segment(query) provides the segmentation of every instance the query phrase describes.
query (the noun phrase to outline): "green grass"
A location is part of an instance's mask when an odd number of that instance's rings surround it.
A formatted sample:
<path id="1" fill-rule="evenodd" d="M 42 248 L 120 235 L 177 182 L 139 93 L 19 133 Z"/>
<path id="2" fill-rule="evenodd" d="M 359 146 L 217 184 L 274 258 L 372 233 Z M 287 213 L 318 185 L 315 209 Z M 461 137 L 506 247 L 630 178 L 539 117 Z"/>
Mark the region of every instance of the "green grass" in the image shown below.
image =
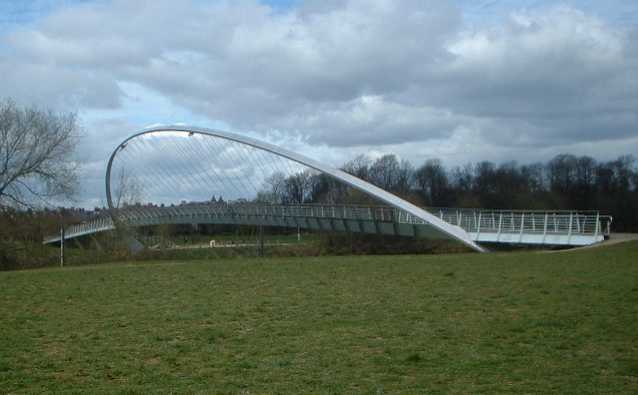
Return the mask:
<path id="1" fill-rule="evenodd" d="M 83 392 L 248 392 L 395 393 L 400 392 L 467 393 L 521 392 L 526 393 L 638 393 L 638 243 L 628 243 L 606 248 L 549 254 L 536 252 L 425 256 L 344 257 L 229 260 L 106 265 L 0 273 L 0 392 L 72 391 Z"/>

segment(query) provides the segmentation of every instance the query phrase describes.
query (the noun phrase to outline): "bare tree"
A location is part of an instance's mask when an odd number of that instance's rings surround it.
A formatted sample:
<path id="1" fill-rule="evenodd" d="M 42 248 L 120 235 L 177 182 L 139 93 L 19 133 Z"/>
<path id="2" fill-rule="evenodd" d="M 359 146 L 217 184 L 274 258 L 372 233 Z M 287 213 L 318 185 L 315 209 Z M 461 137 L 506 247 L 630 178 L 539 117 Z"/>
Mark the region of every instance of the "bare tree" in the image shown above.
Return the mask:
<path id="1" fill-rule="evenodd" d="M 363 180 L 368 181 L 370 174 L 370 167 L 372 163 L 370 158 L 364 154 L 360 154 L 352 160 L 348 162 L 343 165 L 342 170 L 350 174 Z"/>
<path id="2" fill-rule="evenodd" d="M 75 113 L 63 114 L 31 107 L 20 107 L 11 100 L 0 102 L 0 205 L 24 207 L 29 207 L 43 203 L 49 203 L 55 198 L 70 198 L 77 190 L 77 164 L 72 155 L 79 138 Z"/>
<path id="3" fill-rule="evenodd" d="M 263 187 L 263 191 L 259 193 L 257 199 L 261 202 L 275 204 L 280 204 L 284 201 L 285 197 L 286 177 L 284 173 L 278 171 L 268 176 L 264 181 Z"/>
<path id="4" fill-rule="evenodd" d="M 415 178 L 417 187 L 428 205 L 434 206 L 446 204 L 445 200 L 445 196 L 449 187 L 449 183 L 445 168 L 443 166 L 440 160 L 436 159 L 429 159 L 415 172 Z"/>
<path id="5" fill-rule="evenodd" d="M 119 173 L 117 181 L 114 208 L 120 208 L 139 203 L 141 203 L 143 198 L 143 189 L 141 184 L 137 178 L 124 168 L 122 168 Z"/>
<path id="6" fill-rule="evenodd" d="M 370 181 L 379 187 L 389 191 L 395 191 L 398 178 L 399 178 L 400 167 L 400 163 L 395 154 L 387 154 L 374 161 L 369 169 Z"/>
<path id="7" fill-rule="evenodd" d="M 398 172 L 397 170 L 396 180 L 394 186 L 394 192 L 403 197 L 407 197 L 410 193 L 414 186 L 415 170 L 413 166 L 408 160 L 402 159 L 400 162 Z"/>
<path id="8" fill-rule="evenodd" d="M 300 204 L 306 202 L 311 199 L 311 196 L 313 184 L 313 173 L 307 169 L 303 171 L 289 176 L 285 182 L 285 199 L 286 203 L 293 203 Z"/>

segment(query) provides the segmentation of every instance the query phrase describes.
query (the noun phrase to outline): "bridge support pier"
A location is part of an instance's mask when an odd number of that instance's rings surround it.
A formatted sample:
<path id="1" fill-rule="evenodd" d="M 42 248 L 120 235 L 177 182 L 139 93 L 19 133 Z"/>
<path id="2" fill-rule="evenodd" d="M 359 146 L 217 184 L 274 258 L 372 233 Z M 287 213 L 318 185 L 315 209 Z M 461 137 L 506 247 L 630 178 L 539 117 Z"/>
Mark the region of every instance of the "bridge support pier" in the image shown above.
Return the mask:
<path id="1" fill-rule="evenodd" d="M 127 227 L 116 228 L 116 237 L 125 244 L 128 249 L 132 254 L 136 254 L 140 252 L 145 249 L 145 245 L 135 238 L 134 233 L 131 228 Z"/>
<path id="2" fill-rule="evenodd" d="M 133 236 L 128 236 L 125 241 L 127 245 L 130 252 L 134 254 L 136 254 L 144 250 L 145 246 Z"/>
<path id="3" fill-rule="evenodd" d="M 97 238 L 96 238 L 94 234 L 91 234 L 90 237 L 93 242 L 95 245 L 97 250 L 101 252 L 103 249 Z"/>
<path id="4" fill-rule="evenodd" d="M 82 250 L 84 249 L 84 245 L 82 243 L 79 239 L 80 238 L 73 238 L 73 239 L 75 246 Z"/>

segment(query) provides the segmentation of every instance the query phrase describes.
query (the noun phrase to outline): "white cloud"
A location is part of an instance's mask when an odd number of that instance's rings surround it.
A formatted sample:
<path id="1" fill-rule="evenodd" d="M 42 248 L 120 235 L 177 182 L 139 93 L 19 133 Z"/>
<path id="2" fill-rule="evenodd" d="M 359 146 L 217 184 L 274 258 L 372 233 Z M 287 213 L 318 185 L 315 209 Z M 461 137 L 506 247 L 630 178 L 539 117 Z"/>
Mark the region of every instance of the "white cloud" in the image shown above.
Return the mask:
<path id="1" fill-rule="evenodd" d="M 290 144 L 310 155 L 335 163 L 365 151 L 386 152 L 394 150 L 406 159 L 421 160 L 435 155 L 454 163 L 482 159 L 497 161 L 510 159 L 531 160 L 563 150 L 589 153 L 587 145 L 597 144 L 603 157 L 636 149 L 632 139 L 638 126 L 638 29 L 618 24 L 573 7 L 511 7 L 507 17 L 473 27 L 463 24 L 463 11 L 440 1 L 393 1 L 389 0 L 307 1 L 294 8 L 276 10 L 255 0 L 204 2 L 135 2 L 116 0 L 108 2 L 70 4 L 35 22 L 0 35 L 0 75 L 4 76 L 3 95 L 56 108 L 79 110 L 87 126 L 87 140 L 82 155 L 87 162 L 104 160 L 105 153 L 134 129 L 153 123 L 187 123 L 241 131 L 277 143 Z"/>

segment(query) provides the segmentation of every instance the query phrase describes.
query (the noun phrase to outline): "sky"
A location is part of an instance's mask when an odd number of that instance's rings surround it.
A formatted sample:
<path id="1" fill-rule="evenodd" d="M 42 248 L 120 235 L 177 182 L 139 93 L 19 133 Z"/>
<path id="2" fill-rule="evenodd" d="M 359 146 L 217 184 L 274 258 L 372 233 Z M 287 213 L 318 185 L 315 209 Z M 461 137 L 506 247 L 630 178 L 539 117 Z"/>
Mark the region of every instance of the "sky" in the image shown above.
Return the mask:
<path id="1" fill-rule="evenodd" d="M 77 159 L 82 165 L 82 189 L 78 203 L 87 207 L 103 204 L 103 181 L 106 159 L 121 140 L 148 125 L 182 123 L 231 131 L 284 146 L 337 167 L 362 152 L 375 157 L 391 152 L 418 165 L 429 158 L 440 158 L 448 167 L 481 160 L 530 162 L 543 161 L 564 152 L 606 160 L 625 154 L 638 155 L 638 0 L 449 0 L 270 0 L 205 1 L 51 0 L 0 1 L 0 95 L 24 104 L 78 113 L 83 135 Z"/>

